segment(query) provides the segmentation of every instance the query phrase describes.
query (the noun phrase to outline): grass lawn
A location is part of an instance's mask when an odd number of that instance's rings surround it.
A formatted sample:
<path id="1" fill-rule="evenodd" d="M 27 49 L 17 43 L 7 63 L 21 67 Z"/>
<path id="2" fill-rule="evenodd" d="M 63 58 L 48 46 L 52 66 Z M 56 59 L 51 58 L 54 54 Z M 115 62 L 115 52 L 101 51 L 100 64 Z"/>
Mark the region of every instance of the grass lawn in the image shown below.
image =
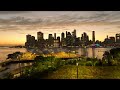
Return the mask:
<path id="1" fill-rule="evenodd" d="M 120 79 L 120 66 L 78 66 L 78 79 Z M 76 79 L 77 77 L 77 66 L 73 65 L 66 65 L 64 66 L 63 66 L 57 70 L 52 72 L 48 73 L 48 76 L 43 78 L 46 79 Z"/>

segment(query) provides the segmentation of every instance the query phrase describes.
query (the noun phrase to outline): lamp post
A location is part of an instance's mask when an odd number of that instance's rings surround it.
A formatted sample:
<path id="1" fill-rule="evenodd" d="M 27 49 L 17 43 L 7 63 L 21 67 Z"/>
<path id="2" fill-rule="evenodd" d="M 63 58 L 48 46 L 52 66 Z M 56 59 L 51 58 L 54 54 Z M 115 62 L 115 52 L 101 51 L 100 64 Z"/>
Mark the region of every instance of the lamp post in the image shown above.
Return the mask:
<path id="1" fill-rule="evenodd" d="M 77 80 L 78 78 L 78 58 L 76 58 L 76 62 L 77 70 Z M 75 55 L 77 53 L 75 50 Z"/>
<path id="2" fill-rule="evenodd" d="M 77 69 L 77 80 L 78 78 L 78 62 L 76 63 Z"/>
<path id="3" fill-rule="evenodd" d="M 20 75 L 21 77 L 21 68 L 20 59 L 20 55 L 18 55 L 18 58 L 17 56 L 19 63 L 19 65 Z"/>

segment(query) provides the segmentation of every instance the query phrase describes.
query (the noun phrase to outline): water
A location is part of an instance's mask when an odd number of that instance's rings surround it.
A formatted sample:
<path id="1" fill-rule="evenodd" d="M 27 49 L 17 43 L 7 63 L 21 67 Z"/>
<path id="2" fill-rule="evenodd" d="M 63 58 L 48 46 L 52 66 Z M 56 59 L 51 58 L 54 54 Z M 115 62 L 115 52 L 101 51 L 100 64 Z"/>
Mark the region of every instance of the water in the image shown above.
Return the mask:
<path id="1" fill-rule="evenodd" d="M 105 51 L 108 51 L 113 48 L 89 48 L 83 49 L 79 48 L 78 50 L 78 54 L 81 55 L 83 55 L 89 57 L 95 57 L 93 58 L 97 57 L 98 59 L 102 59 L 103 55 Z"/>
<path id="2" fill-rule="evenodd" d="M 24 48 L 14 48 L 4 47 L 0 47 L 0 62 L 2 62 L 6 60 L 8 54 L 11 54 L 18 51 L 22 52 L 26 52 L 26 49 Z"/>
<path id="3" fill-rule="evenodd" d="M 88 57 L 96 57 L 100 59 L 103 57 L 103 53 L 106 51 L 108 51 L 112 48 L 93 48 L 95 49 L 89 48 L 84 49 L 80 48 L 77 48 L 77 51 L 79 55 L 84 55 Z M 13 53 L 17 51 L 24 52 L 28 51 L 24 48 L 14 48 L 4 47 L 0 47 L 0 62 L 5 61 L 7 57 L 7 55 Z M 69 48 L 69 50 L 75 50 L 73 49 Z"/>

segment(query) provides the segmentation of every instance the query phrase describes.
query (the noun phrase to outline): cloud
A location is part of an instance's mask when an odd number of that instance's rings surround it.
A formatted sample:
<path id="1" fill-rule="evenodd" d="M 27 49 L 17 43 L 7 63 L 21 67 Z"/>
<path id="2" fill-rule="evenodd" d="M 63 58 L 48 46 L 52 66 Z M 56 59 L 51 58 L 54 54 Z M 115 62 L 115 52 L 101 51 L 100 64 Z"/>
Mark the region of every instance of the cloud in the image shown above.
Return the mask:
<path id="1" fill-rule="evenodd" d="M 0 14 L 16 14 L 23 13 L 27 13 L 31 11 L 0 11 Z"/>
<path id="2" fill-rule="evenodd" d="M 39 30 L 45 29 L 43 30 L 52 29 L 58 29 L 56 28 L 65 29 L 63 30 L 67 29 L 64 27 L 68 26 L 79 25 L 82 23 L 88 23 L 91 24 L 92 22 L 94 26 L 95 24 L 99 23 L 103 25 L 107 24 L 110 25 L 114 24 L 118 24 L 117 28 L 119 28 L 120 26 L 119 27 L 120 21 L 120 11 L 89 11 L 84 12 L 80 11 L 74 12 L 76 11 L 72 12 L 61 12 L 63 14 L 60 14 L 60 12 L 56 14 L 57 15 L 53 15 L 57 12 L 54 12 L 50 13 L 50 12 L 45 15 L 47 16 L 41 17 L 40 18 L 41 14 L 42 13 L 46 13 L 44 12 L 32 12 L 32 13 L 29 11 L 0 11 L 0 16 L 1 14 L 8 15 L 6 14 L 11 14 L 13 15 L 9 18 L 4 18 L 0 17 L 0 26 L 1 24 L 0 29 L 1 31 L 14 30 L 36 30 L 41 29 Z M 33 15 L 38 14 L 39 17 L 36 17 Z M 33 17 L 27 17 L 28 14 L 32 16 Z M 20 14 L 22 15 L 19 15 Z"/>
<path id="3" fill-rule="evenodd" d="M 77 12 L 72 12 L 71 14 L 67 13 L 61 15 L 55 16 L 49 16 L 49 15 L 45 17 L 33 18 L 34 17 L 29 18 L 31 17 L 22 16 L 18 16 L 10 17 L 12 18 L 5 20 L 7 19 L 1 19 L 0 23 L 12 23 L 20 25 L 29 25 L 34 24 L 49 25 L 59 25 L 68 24 L 66 25 L 71 24 L 69 25 L 73 24 L 77 24 L 83 22 L 101 22 L 114 23 L 112 22 L 116 23 L 115 22 L 119 23 L 120 21 L 120 15 L 119 17 L 120 12 L 89 12 L 90 15 L 83 15 Z M 18 12 L 13 12 L 16 13 Z M 27 12 L 26 14 L 28 14 Z M 31 14 L 30 12 L 29 14 Z"/>

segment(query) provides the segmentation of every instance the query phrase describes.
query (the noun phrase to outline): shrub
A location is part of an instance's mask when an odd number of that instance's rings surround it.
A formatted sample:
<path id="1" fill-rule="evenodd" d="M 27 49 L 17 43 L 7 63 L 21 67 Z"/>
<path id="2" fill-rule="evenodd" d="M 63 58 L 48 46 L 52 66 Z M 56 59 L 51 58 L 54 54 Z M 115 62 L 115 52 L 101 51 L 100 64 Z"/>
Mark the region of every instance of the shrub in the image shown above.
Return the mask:
<path id="1" fill-rule="evenodd" d="M 110 61 L 112 66 L 116 66 L 117 64 L 117 60 L 112 60 Z"/>
<path id="2" fill-rule="evenodd" d="M 105 59 L 102 60 L 102 65 L 105 66 L 109 65 L 108 64 L 108 61 Z"/>
<path id="3" fill-rule="evenodd" d="M 85 65 L 88 66 L 93 66 L 93 62 L 91 61 L 87 61 Z"/>
<path id="4" fill-rule="evenodd" d="M 76 60 L 73 60 L 72 65 L 76 65 Z"/>
<path id="5" fill-rule="evenodd" d="M 90 61 L 91 61 L 91 58 L 88 58 L 85 60 Z"/>
<path id="6" fill-rule="evenodd" d="M 84 62 L 79 62 L 79 65 L 84 66 L 86 66 L 86 63 Z"/>
<path id="7" fill-rule="evenodd" d="M 61 61 L 60 64 L 61 65 L 65 65 L 65 61 Z"/>
<path id="8" fill-rule="evenodd" d="M 9 73 L 5 73 L 7 74 L 4 74 L 6 80 L 7 79 L 13 79 L 13 74 Z"/>
<path id="9" fill-rule="evenodd" d="M 95 61 L 94 64 L 94 66 L 99 66 L 100 65 L 99 61 Z"/>
<path id="10" fill-rule="evenodd" d="M 94 66 L 102 66 L 102 61 L 99 60 L 94 62 Z"/>

